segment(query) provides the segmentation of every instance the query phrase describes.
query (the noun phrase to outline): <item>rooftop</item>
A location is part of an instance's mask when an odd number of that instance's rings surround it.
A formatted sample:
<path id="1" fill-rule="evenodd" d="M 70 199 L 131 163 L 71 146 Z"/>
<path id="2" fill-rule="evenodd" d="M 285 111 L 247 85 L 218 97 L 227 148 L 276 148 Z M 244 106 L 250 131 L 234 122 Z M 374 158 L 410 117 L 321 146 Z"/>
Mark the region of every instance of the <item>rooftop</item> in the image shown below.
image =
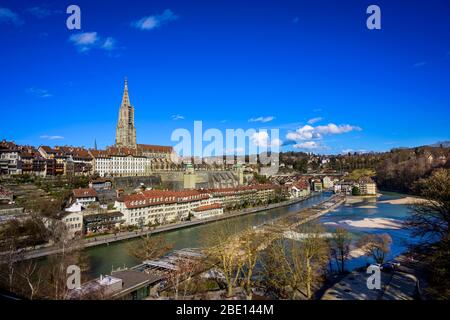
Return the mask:
<path id="1" fill-rule="evenodd" d="M 74 189 L 73 192 L 74 197 L 77 198 L 96 197 L 97 197 L 97 192 L 92 188 L 80 188 L 78 189 Z"/>

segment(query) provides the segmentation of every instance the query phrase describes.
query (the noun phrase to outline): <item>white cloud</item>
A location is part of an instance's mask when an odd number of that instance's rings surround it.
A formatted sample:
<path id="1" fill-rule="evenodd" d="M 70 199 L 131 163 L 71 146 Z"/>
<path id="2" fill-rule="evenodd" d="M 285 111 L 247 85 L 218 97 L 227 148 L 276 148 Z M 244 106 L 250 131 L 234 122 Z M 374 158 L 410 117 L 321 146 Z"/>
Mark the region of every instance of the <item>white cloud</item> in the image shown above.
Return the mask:
<path id="1" fill-rule="evenodd" d="M 324 148 L 322 145 L 314 141 L 309 141 L 305 142 L 299 143 L 293 145 L 294 148 L 297 149 L 309 149 L 307 150 L 316 149 L 320 149 Z"/>
<path id="2" fill-rule="evenodd" d="M 255 132 L 250 138 L 250 140 L 255 146 L 263 148 L 269 148 L 267 147 L 274 148 L 279 147 L 283 144 L 281 140 L 277 138 L 273 139 L 270 139 L 268 133 L 265 131 L 258 131 L 260 132 Z"/>
<path id="3" fill-rule="evenodd" d="M 114 50 L 116 47 L 116 40 L 114 38 L 110 37 L 109 37 L 107 38 L 106 38 L 102 45 L 102 48 L 109 51 L 112 50 Z"/>
<path id="4" fill-rule="evenodd" d="M 36 17 L 40 19 L 45 18 L 52 15 L 57 14 L 62 12 L 58 10 L 53 10 L 36 6 L 38 7 L 32 7 L 27 9 L 26 11 Z"/>
<path id="5" fill-rule="evenodd" d="M 60 140 L 65 138 L 63 136 L 55 135 L 44 135 L 40 136 L 41 139 L 54 140 Z"/>
<path id="6" fill-rule="evenodd" d="M 271 121 L 275 119 L 275 117 L 274 116 L 270 116 L 264 117 L 260 116 L 262 117 L 252 118 L 247 121 L 250 122 L 259 122 L 266 123 Z"/>
<path id="7" fill-rule="evenodd" d="M 356 126 L 352 126 L 347 124 L 341 125 L 338 126 L 332 123 L 331 123 L 325 126 L 317 126 L 315 129 L 321 134 L 340 134 L 350 132 L 356 130 L 356 131 L 360 131 L 362 129 Z"/>
<path id="8" fill-rule="evenodd" d="M 132 26 L 141 30 L 152 30 L 170 22 L 178 19 L 178 16 L 173 13 L 170 9 L 166 9 L 162 14 L 156 15 L 147 16 L 140 19 L 136 21 L 131 23 Z"/>
<path id="9" fill-rule="evenodd" d="M 83 33 L 78 33 L 70 36 L 69 41 L 77 48 L 79 52 L 85 53 L 94 48 L 101 49 L 110 52 L 114 50 L 118 49 L 116 43 L 118 42 L 114 38 L 110 37 L 103 38 L 98 35 L 97 32 L 85 32 Z"/>
<path id="10" fill-rule="evenodd" d="M 0 7 L 0 23 L 4 23 L 11 24 L 18 26 L 23 24 L 24 23 L 22 19 L 19 16 L 19 15 L 7 8 Z"/>
<path id="11" fill-rule="evenodd" d="M 172 115 L 172 120 L 181 120 L 185 119 L 184 116 L 180 115 L 176 114 L 178 115 Z"/>
<path id="12" fill-rule="evenodd" d="M 80 52 L 85 52 L 89 50 L 99 41 L 99 37 L 97 36 L 97 32 L 87 32 L 83 33 L 78 33 L 71 36 L 70 35 L 69 41 L 73 43 L 77 48 Z"/>
<path id="13" fill-rule="evenodd" d="M 320 133 L 316 132 L 314 127 L 309 125 L 305 125 L 294 132 L 290 132 L 286 135 L 286 139 L 295 141 L 304 140 L 317 139 L 321 138 Z"/>
<path id="14" fill-rule="evenodd" d="M 287 140 L 297 141 L 304 140 L 321 139 L 325 135 L 340 134 L 349 132 L 354 131 L 358 131 L 362 129 L 358 127 L 345 124 L 339 126 L 332 123 L 324 126 L 318 126 L 314 127 L 310 125 L 306 125 L 298 129 L 294 132 L 289 132 L 286 136 Z"/>
<path id="15" fill-rule="evenodd" d="M 49 90 L 37 88 L 31 87 L 26 90 L 27 93 L 40 98 L 48 98 L 54 96 L 47 91 Z"/>
<path id="16" fill-rule="evenodd" d="M 308 124 L 312 124 L 311 125 L 324 119 L 321 117 L 316 117 L 314 118 L 313 118 L 309 120 L 308 119 Z"/>

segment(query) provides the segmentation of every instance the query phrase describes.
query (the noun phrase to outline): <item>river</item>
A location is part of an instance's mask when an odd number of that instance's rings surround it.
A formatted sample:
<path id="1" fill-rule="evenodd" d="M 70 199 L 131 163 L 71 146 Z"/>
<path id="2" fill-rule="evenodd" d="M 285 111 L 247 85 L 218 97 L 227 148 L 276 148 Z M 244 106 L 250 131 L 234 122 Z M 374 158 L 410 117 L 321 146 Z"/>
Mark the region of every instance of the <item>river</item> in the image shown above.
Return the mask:
<path id="1" fill-rule="evenodd" d="M 343 205 L 319 219 L 319 222 L 325 226 L 327 230 L 332 231 L 338 226 L 348 229 L 355 240 L 365 233 L 388 233 L 392 238 L 393 242 L 390 257 L 403 253 L 407 248 L 408 244 L 418 241 L 412 238 L 409 232 L 401 228 L 395 228 L 390 224 L 399 225 L 409 214 L 409 209 L 407 205 L 382 203 L 386 200 L 402 198 L 404 195 L 389 193 L 384 193 L 379 199 L 365 199 L 357 203 Z M 226 223 L 234 224 L 237 231 L 249 225 L 255 226 L 274 219 L 316 204 L 328 198 L 332 193 L 326 192 L 298 203 L 283 207 L 259 212 L 226 220 L 163 233 L 166 240 L 174 245 L 174 249 L 201 247 L 201 236 L 214 228 Z M 90 264 L 89 277 L 97 277 L 101 274 L 110 274 L 113 268 L 128 267 L 141 263 L 128 253 L 128 246 L 139 239 L 133 239 L 85 249 Z M 364 265 L 368 261 L 366 257 L 358 257 L 350 260 L 349 269 Z M 365 219 L 376 219 L 374 220 L 363 220 Z"/>
<path id="2" fill-rule="evenodd" d="M 332 193 L 326 192 L 314 196 L 303 201 L 287 206 L 258 212 L 225 220 L 167 232 L 163 233 L 163 235 L 167 241 L 173 244 L 174 249 L 191 248 L 201 247 L 201 236 L 210 230 L 224 224 L 233 224 L 233 230 L 239 231 L 246 227 L 259 225 L 263 223 L 299 210 L 305 208 L 310 207 L 330 197 Z M 133 239 L 124 241 L 112 243 L 108 245 L 102 245 L 85 249 L 90 267 L 88 274 L 89 277 L 96 277 L 102 274 L 110 274 L 112 269 L 116 269 L 120 267 L 129 267 L 142 262 L 137 260 L 129 254 L 128 249 L 130 245 L 139 239 Z"/>

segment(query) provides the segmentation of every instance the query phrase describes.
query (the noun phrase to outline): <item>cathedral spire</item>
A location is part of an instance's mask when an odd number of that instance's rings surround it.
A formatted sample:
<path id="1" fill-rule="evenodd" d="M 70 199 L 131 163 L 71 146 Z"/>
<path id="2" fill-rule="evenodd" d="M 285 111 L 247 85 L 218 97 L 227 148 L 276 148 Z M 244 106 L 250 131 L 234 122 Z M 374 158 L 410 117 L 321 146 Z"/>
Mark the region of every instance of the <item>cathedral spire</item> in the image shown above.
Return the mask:
<path id="1" fill-rule="evenodd" d="M 126 76 L 125 78 L 124 85 L 124 89 L 122 101 L 122 107 L 129 107 L 131 105 L 130 102 L 128 91 L 128 81 Z"/>
<path id="2" fill-rule="evenodd" d="M 119 111 L 119 116 L 117 125 L 116 130 L 116 146 L 123 147 L 136 148 L 136 132 L 134 124 L 134 109 L 130 102 L 128 90 L 128 82 L 126 77 L 124 83 L 124 88 L 122 102 Z"/>

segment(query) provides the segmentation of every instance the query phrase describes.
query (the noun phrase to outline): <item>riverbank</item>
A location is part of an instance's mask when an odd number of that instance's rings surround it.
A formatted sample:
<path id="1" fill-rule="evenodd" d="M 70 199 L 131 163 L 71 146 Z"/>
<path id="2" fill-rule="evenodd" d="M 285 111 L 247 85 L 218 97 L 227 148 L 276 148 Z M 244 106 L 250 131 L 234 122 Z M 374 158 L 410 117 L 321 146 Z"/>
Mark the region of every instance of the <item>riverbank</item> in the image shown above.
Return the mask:
<path id="1" fill-rule="evenodd" d="M 406 197 L 398 199 L 395 199 L 380 201 L 380 203 L 385 203 L 399 205 L 412 205 L 420 203 L 425 201 L 427 200 L 418 197 L 406 196 Z"/>
<path id="2" fill-rule="evenodd" d="M 81 248 L 87 248 L 104 245 L 108 245 L 112 243 L 124 241 L 150 234 L 155 234 L 178 230 L 225 220 L 245 216 L 264 211 L 290 206 L 317 196 L 321 193 L 314 193 L 309 196 L 289 200 L 278 203 L 250 208 L 229 212 L 222 215 L 201 220 L 187 221 L 164 225 L 151 229 L 147 229 L 136 231 L 129 231 L 113 234 L 103 235 L 86 239 L 81 239 L 79 246 Z M 46 246 L 35 249 L 31 248 L 20 252 L 21 260 L 25 260 L 39 258 L 52 255 L 59 253 L 63 249 L 56 248 L 52 246 Z"/>

